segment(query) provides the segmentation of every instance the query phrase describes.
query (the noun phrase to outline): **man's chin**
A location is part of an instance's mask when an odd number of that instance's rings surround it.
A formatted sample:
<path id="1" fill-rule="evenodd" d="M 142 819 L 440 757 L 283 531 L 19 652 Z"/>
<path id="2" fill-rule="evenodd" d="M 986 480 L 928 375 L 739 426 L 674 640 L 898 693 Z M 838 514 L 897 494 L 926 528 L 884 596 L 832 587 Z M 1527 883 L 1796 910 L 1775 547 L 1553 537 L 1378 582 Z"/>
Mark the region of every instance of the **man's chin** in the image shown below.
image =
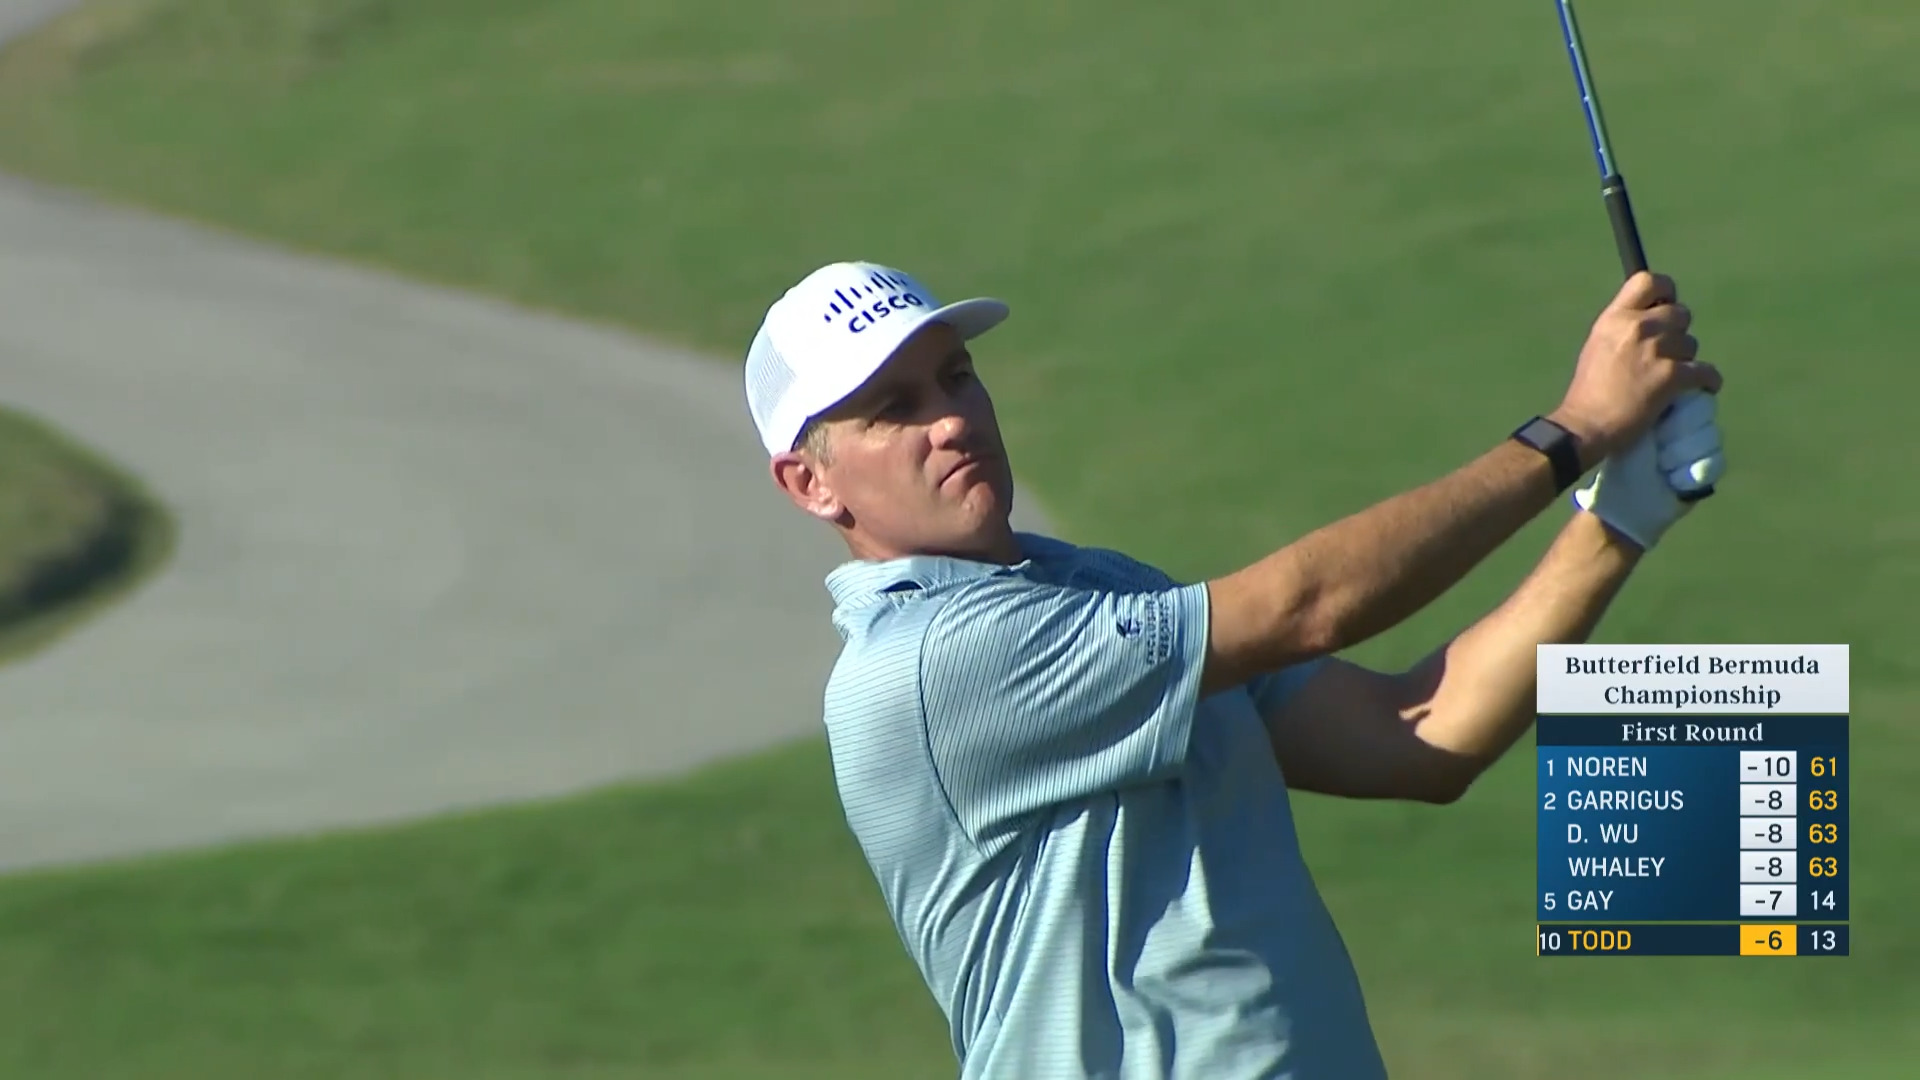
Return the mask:
<path id="1" fill-rule="evenodd" d="M 957 538 L 971 548 L 990 550 L 1002 544 L 1010 532 L 1010 500 L 1008 492 L 997 485 L 983 484 L 973 486 L 963 493 L 957 505 L 951 506 L 948 519 Z"/>
<path id="2" fill-rule="evenodd" d="M 1005 522 L 1010 513 L 1012 502 L 1012 486 L 1001 477 L 993 476 L 983 476 L 969 482 L 960 495 L 962 505 L 967 516 L 985 527 Z"/>

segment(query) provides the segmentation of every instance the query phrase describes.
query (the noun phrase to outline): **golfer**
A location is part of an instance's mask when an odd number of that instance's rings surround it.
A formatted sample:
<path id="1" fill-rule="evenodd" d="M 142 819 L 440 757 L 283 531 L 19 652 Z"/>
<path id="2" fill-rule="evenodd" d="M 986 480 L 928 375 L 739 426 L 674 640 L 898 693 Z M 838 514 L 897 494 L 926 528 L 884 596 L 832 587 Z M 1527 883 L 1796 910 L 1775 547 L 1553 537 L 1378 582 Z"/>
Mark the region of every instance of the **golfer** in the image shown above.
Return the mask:
<path id="1" fill-rule="evenodd" d="M 972 344 L 1010 313 L 993 298 L 943 304 L 916 278 L 889 266 L 847 261 L 813 271 L 770 306 L 746 356 L 746 395 L 777 485 L 796 507 L 839 533 L 851 557 L 826 577 L 844 647 L 824 689 L 824 719 L 840 801 L 901 938 L 948 1020 L 962 1078 L 1065 1078 L 1367 1080 L 1385 1075 L 1354 966 L 1297 846 L 1288 788 L 1350 798 L 1455 801 L 1532 723 L 1537 644 L 1585 640 L 1639 559 L 1693 506 L 1674 497 L 1675 483 L 1711 484 L 1725 468 L 1713 403 L 1721 375 L 1701 361 L 1671 280 L 1646 273 L 1630 279 L 1594 321 L 1558 406 L 1487 438 L 1487 450 L 1437 479 L 1317 530 L 1224 577 L 1185 584 L 1125 555 L 1013 530 L 1011 466 Z M 1536 568 L 1504 603 L 1405 671 L 1371 671 L 1334 655 L 1413 616 L 1568 491 L 1574 507 Z M 1659 418 L 1689 388 L 1709 390 Z M 1133 512 L 1156 513 L 1150 491 Z"/>

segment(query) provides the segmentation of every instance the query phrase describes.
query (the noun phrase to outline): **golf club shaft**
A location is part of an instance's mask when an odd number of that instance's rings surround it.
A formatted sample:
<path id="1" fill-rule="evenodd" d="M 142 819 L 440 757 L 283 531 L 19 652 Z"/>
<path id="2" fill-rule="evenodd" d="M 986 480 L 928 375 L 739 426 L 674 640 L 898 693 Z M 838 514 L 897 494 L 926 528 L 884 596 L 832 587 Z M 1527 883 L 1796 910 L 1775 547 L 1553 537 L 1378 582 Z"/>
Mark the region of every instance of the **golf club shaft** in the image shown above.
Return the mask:
<path id="1" fill-rule="evenodd" d="M 1557 0 L 1564 37 L 1587 119 L 1597 164 L 1601 177 L 1602 196 L 1614 235 L 1624 278 L 1645 271 L 1649 266 L 1623 175 L 1615 159 L 1571 0 Z M 1701 501 L 1715 493 L 1712 486 L 1676 492 L 1683 502 Z"/>
<path id="2" fill-rule="evenodd" d="M 1602 193 L 1614 234 L 1625 277 L 1649 269 L 1624 178 L 1615 162 L 1604 116 L 1593 80 L 1571 0 L 1558 0 L 1563 33 L 1588 123 L 1599 170 L 1602 177 Z"/>

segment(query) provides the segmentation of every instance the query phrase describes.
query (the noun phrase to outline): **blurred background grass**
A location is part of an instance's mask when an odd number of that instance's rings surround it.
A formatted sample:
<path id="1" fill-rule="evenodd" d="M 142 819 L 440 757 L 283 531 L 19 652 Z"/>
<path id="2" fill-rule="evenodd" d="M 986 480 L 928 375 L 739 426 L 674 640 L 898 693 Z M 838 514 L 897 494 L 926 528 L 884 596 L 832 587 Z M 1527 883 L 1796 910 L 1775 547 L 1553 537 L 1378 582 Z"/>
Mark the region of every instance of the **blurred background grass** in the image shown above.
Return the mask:
<path id="1" fill-rule="evenodd" d="M 134 475 L 39 418 L 20 410 L 0 406 L 0 659 L 15 660 L 48 645 L 136 585 L 172 551 L 173 519 Z"/>

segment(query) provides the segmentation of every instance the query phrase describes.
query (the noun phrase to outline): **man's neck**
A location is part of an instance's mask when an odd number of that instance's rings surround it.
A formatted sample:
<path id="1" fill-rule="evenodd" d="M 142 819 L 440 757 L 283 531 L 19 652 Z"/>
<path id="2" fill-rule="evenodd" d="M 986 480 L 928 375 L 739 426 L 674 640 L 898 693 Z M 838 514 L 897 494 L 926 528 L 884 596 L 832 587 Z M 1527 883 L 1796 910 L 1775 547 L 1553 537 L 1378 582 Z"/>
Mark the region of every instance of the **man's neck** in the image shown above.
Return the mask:
<path id="1" fill-rule="evenodd" d="M 850 553 L 857 561 L 882 562 L 919 556 L 951 558 L 1005 566 L 1014 565 L 1025 559 L 1018 536 L 1010 528 L 990 541 L 951 547 L 928 547 L 909 549 L 874 544 L 861 538 L 846 537 Z"/>

